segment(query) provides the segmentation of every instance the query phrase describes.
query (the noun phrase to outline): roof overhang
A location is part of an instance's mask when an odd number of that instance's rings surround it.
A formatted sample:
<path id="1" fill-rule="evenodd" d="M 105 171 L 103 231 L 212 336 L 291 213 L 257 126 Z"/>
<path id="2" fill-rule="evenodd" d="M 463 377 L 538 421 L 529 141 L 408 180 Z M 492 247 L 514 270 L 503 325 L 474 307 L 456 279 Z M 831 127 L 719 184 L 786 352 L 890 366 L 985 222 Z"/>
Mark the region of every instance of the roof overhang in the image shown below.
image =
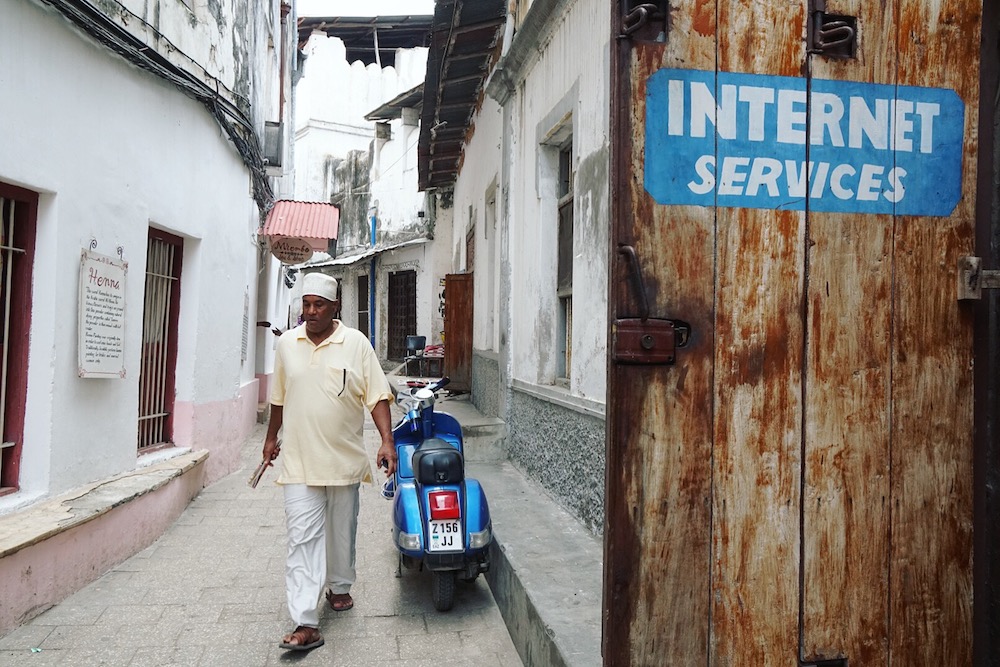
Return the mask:
<path id="1" fill-rule="evenodd" d="M 435 7 L 431 45 L 428 54 L 418 150 L 418 186 L 420 190 L 452 185 L 461 166 L 464 145 L 471 134 L 474 116 L 480 105 L 484 91 L 484 83 L 498 55 L 506 20 L 507 4 L 504 0 L 438 0 Z"/>
<path id="2" fill-rule="evenodd" d="M 337 238 L 339 223 L 339 210 L 332 204 L 320 202 L 308 202 L 288 200 L 278 200 L 267 215 L 262 231 L 262 235 L 274 238 L 300 238 L 306 240 L 315 251 L 327 250 L 329 240 Z"/>
<path id="3" fill-rule="evenodd" d="M 402 116 L 403 109 L 408 108 L 418 108 L 422 105 L 424 84 L 420 83 L 409 90 L 404 92 L 366 115 L 365 119 L 371 121 L 388 121 L 398 119 Z"/>

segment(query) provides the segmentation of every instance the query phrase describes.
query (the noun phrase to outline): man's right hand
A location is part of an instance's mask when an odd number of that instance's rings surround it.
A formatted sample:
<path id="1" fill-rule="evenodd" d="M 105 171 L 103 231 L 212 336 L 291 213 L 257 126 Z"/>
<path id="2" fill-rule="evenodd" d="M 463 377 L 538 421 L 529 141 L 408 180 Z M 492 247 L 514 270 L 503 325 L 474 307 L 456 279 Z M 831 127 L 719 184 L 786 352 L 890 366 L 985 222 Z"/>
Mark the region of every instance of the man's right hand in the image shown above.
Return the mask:
<path id="1" fill-rule="evenodd" d="M 269 439 L 271 438 L 265 440 L 262 454 L 263 460 L 272 461 L 277 458 L 280 452 L 280 445 L 277 439 Z"/>

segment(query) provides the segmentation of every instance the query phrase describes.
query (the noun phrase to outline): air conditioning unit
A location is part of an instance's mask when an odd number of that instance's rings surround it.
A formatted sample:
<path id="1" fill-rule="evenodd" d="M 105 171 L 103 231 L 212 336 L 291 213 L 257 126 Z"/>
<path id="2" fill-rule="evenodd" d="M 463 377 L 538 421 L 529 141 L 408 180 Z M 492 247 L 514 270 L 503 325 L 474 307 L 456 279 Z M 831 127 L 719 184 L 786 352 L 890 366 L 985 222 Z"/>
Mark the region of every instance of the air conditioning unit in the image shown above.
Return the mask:
<path id="1" fill-rule="evenodd" d="M 264 158 L 267 167 L 278 168 L 282 167 L 283 145 L 283 124 L 279 122 L 266 121 L 264 133 Z"/>

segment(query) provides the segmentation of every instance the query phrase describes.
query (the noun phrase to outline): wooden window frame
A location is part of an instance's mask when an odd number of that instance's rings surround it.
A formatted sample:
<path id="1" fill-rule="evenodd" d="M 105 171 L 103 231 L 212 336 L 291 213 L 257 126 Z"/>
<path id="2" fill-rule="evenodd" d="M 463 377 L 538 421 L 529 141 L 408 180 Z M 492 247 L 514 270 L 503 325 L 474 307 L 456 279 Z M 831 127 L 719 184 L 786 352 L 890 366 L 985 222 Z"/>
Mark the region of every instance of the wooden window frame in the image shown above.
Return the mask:
<path id="1" fill-rule="evenodd" d="M 29 348 L 32 307 L 31 300 L 33 271 L 36 243 L 38 204 L 38 193 L 18 187 L 0 183 L 0 199 L 15 201 L 13 221 L 14 229 L 10 247 L 19 248 L 25 261 L 13 263 L 11 270 L 10 293 L 5 296 L 9 299 L 8 344 L 5 373 L 7 381 L 4 402 L 0 407 L 4 412 L 3 441 L 15 444 L 0 450 L 3 463 L 0 472 L 0 497 L 20 490 L 20 466 L 24 443 L 25 411 L 27 391 Z M 5 230 L 8 221 L 4 215 L 3 223 Z M 8 239 L 4 239 L 3 245 L 7 246 Z"/>

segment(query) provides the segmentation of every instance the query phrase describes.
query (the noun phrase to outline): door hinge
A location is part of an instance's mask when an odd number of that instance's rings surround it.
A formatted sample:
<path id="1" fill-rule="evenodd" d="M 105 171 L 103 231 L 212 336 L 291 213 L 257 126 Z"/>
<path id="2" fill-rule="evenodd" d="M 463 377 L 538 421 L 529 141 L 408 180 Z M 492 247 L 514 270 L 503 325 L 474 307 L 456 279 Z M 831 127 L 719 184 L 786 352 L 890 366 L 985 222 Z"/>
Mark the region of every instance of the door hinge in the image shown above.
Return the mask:
<path id="1" fill-rule="evenodd" d="M 613 324 L 612 335 L 612 357 L 615 362 L 626 364 L 674 364 L 676 357 L 676 348 L 686 346 L 690 336 L 690 325 L 682 320 L 649 317 L 649 305 L 635 249 L 631 246 L 621 244 L 618 251 L 629 261 L 632 282 L 639 304 L 639 317 L 616 319 Z"/>
<path id="2" fill-rule="evenodd" d="M 856 57 L 857 49 L 857 18 L 853 16 L 830 14 L 826 13 L 826 0 L 810 0 L 810 8 L 807 20 L 807 49 L 808 53 L 843 59 Z"/>
<path id="3" fill-rule="evenodd" d="M 965 256 L 958 259 L 958 300 L 977 300 L 982 298 L 982 289 L 1000 289 L 1000 270 L 987 270 L 982 268 L 982 259 L 974 256 Z"/>

